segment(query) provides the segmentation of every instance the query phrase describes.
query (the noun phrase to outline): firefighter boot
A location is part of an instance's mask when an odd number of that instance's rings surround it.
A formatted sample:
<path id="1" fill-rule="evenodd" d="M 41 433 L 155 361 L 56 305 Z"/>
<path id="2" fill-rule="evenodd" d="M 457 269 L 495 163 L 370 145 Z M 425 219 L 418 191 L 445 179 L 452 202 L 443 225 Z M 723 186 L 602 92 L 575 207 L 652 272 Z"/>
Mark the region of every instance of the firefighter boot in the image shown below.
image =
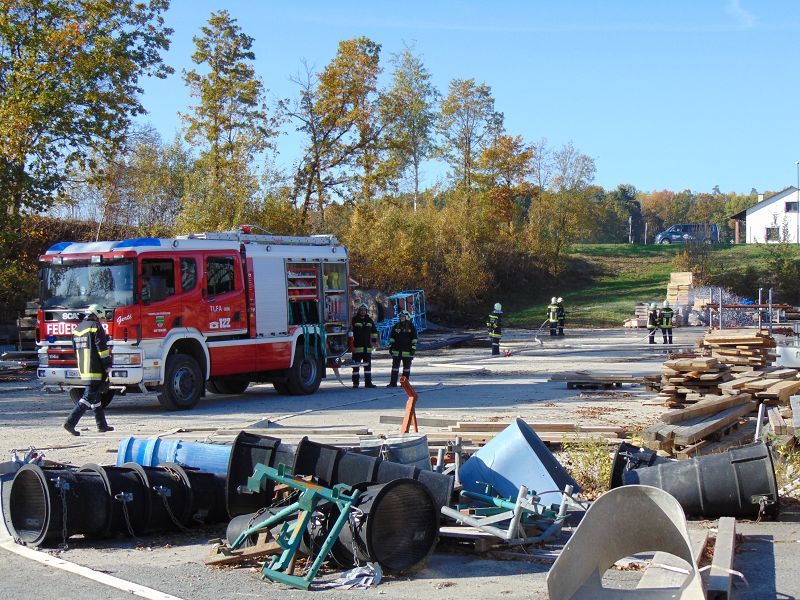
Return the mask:
<path id="1" fill-rule="evenodd" d="M 399 369 L 392 368 L 391 372 L 391 376 L 390 383 L 385 387 L 397 387 L 398 383 L 397 384 L 398 381 Z"/>
<path id="2" fill-rule="evenodd" d="M 75 436 L 80 436 L 80 433 L 75 428 L 81 418 L 87 410 L 87 406 L 79 401 L 74 408 L 63 425 L 64 429 L 72 435 Z"/>
<path id="3" fill-rule="evenodd" d="M 359 386 L 360 377 L 358 373 L 353 373 L 352 378 L 352 387 L 354 388 L 358 388 Z"/>
<path id="4" fill-rule="evenodd" d="M 365 374 L 365 383 L 364 387 L 367 388 L 376 388 L 377 386 L 372 383 L 371 374 L 371 372 L 366 371 Z"/>
<path id="5" fill-rule="evenodd" d="M 98 407 L 94 412 L 95 420 L 98 432 L 102 432 L 101 433 L 114 431 L 114 428 L 108 425 L 105 416 L 103 407 Z"/>

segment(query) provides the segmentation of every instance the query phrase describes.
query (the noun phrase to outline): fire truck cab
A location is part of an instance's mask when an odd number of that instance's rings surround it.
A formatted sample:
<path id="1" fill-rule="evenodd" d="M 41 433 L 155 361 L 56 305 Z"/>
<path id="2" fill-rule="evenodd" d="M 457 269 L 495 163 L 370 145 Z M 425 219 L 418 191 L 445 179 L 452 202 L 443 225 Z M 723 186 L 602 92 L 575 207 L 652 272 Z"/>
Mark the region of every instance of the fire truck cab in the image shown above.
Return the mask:
<path id="1" fill-rule="evenodd" d="M 63 242 L 53 246 L 40 258 L 39 291 L 42 307 L 38 313 L 37 340 L 39 361 L 38 376 L 46 386 L 68 390 L 75 402 L 83 392 L 70 334 L 90 304 L 99 303 L 107 309 L 103 326 L 108 334 L 113 362 L 109 374 L 109 388 L 101 398 L 106 405 L 114 393 L 154 391 L 166 409 L 191 409 L 204 393 L 235 394 L 243 392 L 251 382 L 271 382 L 279 394 L 305 395 L 317 391 L 326 368 L 346 352 L 350 309 L 348 251 L 331 235 L 296 237 L 252 234 L 248 225 L 237 231 L 194 234 L 165 239 L 146 238 L 88 243 Z"/>

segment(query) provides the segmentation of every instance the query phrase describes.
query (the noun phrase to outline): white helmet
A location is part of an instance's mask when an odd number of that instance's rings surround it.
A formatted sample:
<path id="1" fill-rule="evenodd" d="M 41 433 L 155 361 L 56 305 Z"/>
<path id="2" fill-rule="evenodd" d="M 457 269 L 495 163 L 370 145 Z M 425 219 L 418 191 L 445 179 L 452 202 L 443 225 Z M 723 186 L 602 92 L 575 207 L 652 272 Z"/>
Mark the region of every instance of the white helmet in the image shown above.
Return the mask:
<path id="1" fill-rule="evenodd" d="M 87 308 L 86 315 L 94 315 L 98 319 L 105 319 L 105 308 L 98 304 L 92 304 Z"/>
<path id="2" fill-rule="evenodd" d="M 656 307 L 656 303 L 651 303 L 650 305 L 650 309 L 655 309 Z"/>
<path id="3" fill-rule="evenodd" d="M 557 298 L 556 297 L 552 297 L 551 300 L 551 304 L 555 304 L 557 302 Z"/>
<path id="4" fill-rule="evenodd" d="M 368 310 L 368 305 L 365 303 L 361 303 L 358 308 L 358 310 L 365 309 L 363 310 Z"/>
<path id="5" fill-rule="evenodd" d="M 670 305 L 668 300 L 665 300 L 663 303 L 663 308 L 668 308 Z"/>
<path id="6" fill-rule="evenodd" d="M 558 297 L 556 302 L 558 303 L 562 303 L 563 302 L 563 298 L 562 297 Z"/>
<path id="7" fill-rule="evenodd" d="M 494 311 L 498 313 L 501 313 L 502 311 L 502 307 L 501 303 L 495 303 L 494 306 Z"/>
<path id="8" fill-rule="evenodd" d="M 404 316 L 409 319 L 411 318 L 411 314 L 408 310 L 405 310 L 401 311 L 401 316 Z"/>

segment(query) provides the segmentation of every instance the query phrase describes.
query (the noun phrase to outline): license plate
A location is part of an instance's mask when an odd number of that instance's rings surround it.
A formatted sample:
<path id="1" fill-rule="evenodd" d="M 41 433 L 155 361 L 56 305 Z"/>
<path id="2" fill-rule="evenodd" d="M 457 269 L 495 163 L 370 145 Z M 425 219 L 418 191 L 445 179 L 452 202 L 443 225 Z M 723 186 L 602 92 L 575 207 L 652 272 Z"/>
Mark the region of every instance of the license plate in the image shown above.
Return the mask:
<path id="1" fill-rule="evenodd" d="M 78 370 L 67 370 L 66 375 L 67 378 L 73 378 L 78 379 L 80 378 L 80 374 Z"/>

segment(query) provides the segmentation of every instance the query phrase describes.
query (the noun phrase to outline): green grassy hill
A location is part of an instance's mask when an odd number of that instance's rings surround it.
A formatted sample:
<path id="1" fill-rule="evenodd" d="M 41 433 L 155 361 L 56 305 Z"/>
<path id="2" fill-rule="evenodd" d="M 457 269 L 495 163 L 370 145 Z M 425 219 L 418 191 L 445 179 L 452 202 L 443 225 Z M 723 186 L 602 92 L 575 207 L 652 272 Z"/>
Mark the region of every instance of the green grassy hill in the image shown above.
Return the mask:
<path id="1" fill-rule="evenodd" d="M 552 296 L 563 296 L 569 325 L 584 327 L 619 327 L 626 318 L 633 316 L 635 303 L 644 301 L 660 303 L 664 300 L 671 271 L 685 269 L 676 267 L 676 257 L 684 250 L 682 245 L 585 244 L 573 247 L 567 268 L 557 283 L 534 290 L 521 291 L 504 302 L 507 325 L 519 327 L 538 328 L 546 318 L 546 308 Z M 764 247 L 751 245 L 715 245 L 709 247 L 709 263 L 716 271 L 725 266 L 744 269 L 749 265 L 763 266 Z"/>

